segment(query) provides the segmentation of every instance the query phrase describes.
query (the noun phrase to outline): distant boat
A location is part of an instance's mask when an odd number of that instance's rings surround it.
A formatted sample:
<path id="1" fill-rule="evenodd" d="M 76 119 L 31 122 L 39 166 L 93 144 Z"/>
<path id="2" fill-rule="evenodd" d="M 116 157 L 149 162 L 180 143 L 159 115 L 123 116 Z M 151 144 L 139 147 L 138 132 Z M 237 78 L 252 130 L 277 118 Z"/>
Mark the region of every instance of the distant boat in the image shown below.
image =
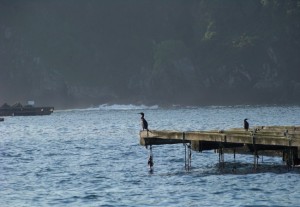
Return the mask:
<path id="1" fill-rule="evenodd" d="M 30 104 L 23 106 L 22 104 L 18 103 L 11 106 L 6 103 L 1 106 L 0 109 L 0 116 L 26 116 L 45 115 L 49 115 L 54 112 L 54 107 L 37 107 L 33 106 L 32 102 L 28 102 L 32 104 Z"/>
<path id="2" fill-rule="evenodd" d="M 0 122 L 4 121 L 4 118 L 0 117 Z"/>

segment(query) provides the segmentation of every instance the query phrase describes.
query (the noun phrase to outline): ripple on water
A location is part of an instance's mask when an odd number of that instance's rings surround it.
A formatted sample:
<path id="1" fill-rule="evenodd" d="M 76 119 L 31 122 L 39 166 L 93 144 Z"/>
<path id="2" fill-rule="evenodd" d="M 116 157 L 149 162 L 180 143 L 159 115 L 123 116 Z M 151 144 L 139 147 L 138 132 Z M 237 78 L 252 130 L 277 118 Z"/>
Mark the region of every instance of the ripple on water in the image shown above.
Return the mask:
<path id="1" fill-rule="evenodd" d="M 235 162 L 230 155 L 225 157 L 225 169 L 221 170 L 218 164 L 218 155 L 211 151 L 200 153 L 192 152 L 192 171 L 186 172 L 184 168 L 184 145 L 153 146 L 154 164 L 154 173 L 149 173 L 147 162 L 149 150 L 139 145 L 138 133 L 140 129 L 140 108 L 136 109 L 109 110 L 104 109 L 61 111 L 46 117 L 12 117 L 0 124 L 0 198 L 0 206 L 127 206 L 252 206 L 256 205 L 277 206 L 297 206 L 300 198 L 298 191 L 300 185 L 298 181 L 300 177 L 300 169 L 289 170 L 281 163 L 281 158 L 265 157 L 255 172 L 253 168 L 253 156 L 238 155 Z M 159 108 L 143 108 L 148 122 L 150 129 L 166 129 L 187 130 L 240 127 L 244 117 L 249 118 L 251 125 L 300 125 L 297 114 L 300 114 L 300 107 L 252 107 L 248 106 L 230 107 L 219 107 L 194 107 L 186 109 L 174 108 L 163 109 Z"/>

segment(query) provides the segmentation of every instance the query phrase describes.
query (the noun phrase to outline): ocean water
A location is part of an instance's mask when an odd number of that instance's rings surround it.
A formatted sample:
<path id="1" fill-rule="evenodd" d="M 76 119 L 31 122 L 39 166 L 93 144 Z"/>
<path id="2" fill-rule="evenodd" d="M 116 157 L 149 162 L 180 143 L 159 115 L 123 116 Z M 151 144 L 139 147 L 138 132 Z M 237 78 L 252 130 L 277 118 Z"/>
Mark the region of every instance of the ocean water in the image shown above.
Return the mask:
<path id="1" fill-rule="evenodd" d="M 300 106 L 219 106 L 197 107 L 177 107 L 163 108 L 156 106 L 151 107 L 130 105 L 103 105 L 99 107 L 77 110 L 55 111 L 51 116 L 17 117 L 6 117 L 4 122 L 0 122 L 0 207 L 29 206 L 209 206 L 300 206 L 300 172 L 298 168 L 288 169 L 279 157 L 265 157 L 259 159 L 259 168 L 254 172 L 253 167 L 253 155 L 237 155 L 235 161 L 232 155 L 225 154 L 225 169 L 220 169 L 218 163 L 218 155 L 212 151 L 198 152 L 192 152 L 192 170 L 186 171 L 184 167 L 184 148 L 182 144 L 175 145 L 153 146 L 154 166 L 154 171 L 150 173 L 147 164 L 149 150 L 139 144 L 140 117 L 138 113 L 143 111 L 151 129 L 161 130 L 166 129 L 187 131 L 194 130 L 226 129 L 237 127 L 242 127 L 244 118 L 248 118 L 250 126 L 263 125 L 300 125 Z M 232 171 L 234 165 L 236 170 Z"/>

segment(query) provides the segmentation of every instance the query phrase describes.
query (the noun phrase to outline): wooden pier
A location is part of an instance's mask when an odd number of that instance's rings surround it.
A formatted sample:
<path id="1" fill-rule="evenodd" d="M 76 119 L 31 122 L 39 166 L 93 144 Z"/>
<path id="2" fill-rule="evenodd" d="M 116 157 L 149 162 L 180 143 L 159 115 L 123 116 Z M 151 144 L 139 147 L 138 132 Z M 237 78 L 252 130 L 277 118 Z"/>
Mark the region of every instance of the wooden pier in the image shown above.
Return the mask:
<path id="1" fill-rule="evenodd" d="M 144 146 L 171 144 L 176 144 L 183 143 L 189 147 L 187 148 L 195 151 L 214 150 L 219 153 L 219 161 L 224 163 L 224 153 L 244 154 L 246 153 L 254 155 L 254 164 L 257 165 L 258 159 L 258 155 L 263 155 L 282 156 L 284 161 L 286 161 L 288 166 L 294 166 L 300 164 L 298 155 L 300 155 L 300 126 L 257 126 L 247 131 L 242 128 L 236 128 L 225 130 L 195 131 L 166 131 L 168 130 L 160 131 L 155 130 L 147 131 L 140 131 L 140 144 Z"/>

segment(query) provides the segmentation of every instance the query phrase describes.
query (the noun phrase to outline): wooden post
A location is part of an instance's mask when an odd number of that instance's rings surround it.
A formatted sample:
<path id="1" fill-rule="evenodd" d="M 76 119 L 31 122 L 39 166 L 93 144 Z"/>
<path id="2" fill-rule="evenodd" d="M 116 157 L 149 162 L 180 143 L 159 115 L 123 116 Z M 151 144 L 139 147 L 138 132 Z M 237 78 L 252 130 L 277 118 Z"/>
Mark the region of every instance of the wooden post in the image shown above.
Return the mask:
<path id="1" fill-rule="evenodd" d="M 186 143 L 184 144 L 185 148 L 185 169 L 188 171 L 192 170 L 191 169 L 191 156 L 192 154 L 191 149 L 192 151 L 191 146 L 191 144 L 186 144 Z"/>
<path id="2" fill-rule="evenodd" d="M 218 151 L 219 153 L 219 166 L 222 170 L 225 166 L 224 159 L 224 153 L 223 148 L 221 145 Z"/>

